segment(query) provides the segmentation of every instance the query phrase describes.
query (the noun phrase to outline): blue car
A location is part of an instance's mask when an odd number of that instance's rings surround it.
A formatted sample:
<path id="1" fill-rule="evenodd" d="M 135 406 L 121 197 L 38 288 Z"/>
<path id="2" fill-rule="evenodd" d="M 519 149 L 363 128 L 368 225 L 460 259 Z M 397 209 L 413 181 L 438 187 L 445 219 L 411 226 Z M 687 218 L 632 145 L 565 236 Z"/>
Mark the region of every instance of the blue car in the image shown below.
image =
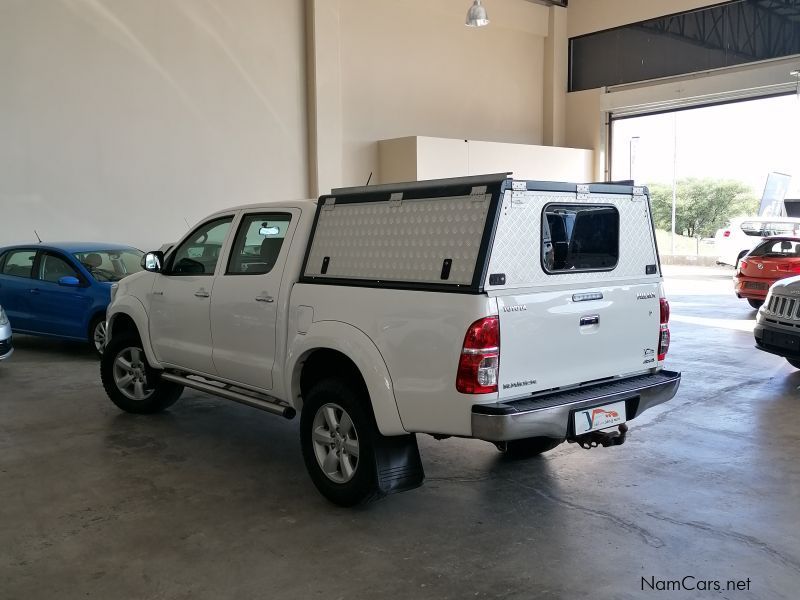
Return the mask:
<path id="1" fill-rule="evenodd" d="M 111 244 L 69 242 L 49 244 L 41 243 L 0 248 L 0 303 L 8 316 L 14 332 L 55 337 L 60 339 L 86 341 L 101 355 L 105 344 L 105 315 L 110 299 L 112 283 L 141 270 L 142 251 L 131 247 Z"/>

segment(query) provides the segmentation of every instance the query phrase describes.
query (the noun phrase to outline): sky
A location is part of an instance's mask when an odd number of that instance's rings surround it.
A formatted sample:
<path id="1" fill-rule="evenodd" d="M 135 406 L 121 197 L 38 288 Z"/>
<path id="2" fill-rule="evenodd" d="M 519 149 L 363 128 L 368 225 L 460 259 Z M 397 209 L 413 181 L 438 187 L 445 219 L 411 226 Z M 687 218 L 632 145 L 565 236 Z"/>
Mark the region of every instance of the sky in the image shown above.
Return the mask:
<path id="1" fill-rule="evenodd" d="M 646 185 L 656 183 L 672 184 L 674 161 L 678 179 L 689 177 L 731 179 L 740 181 L 750 186 L 757 197 L 761 198 L 768 173 L 774 171 L 793 176 L 786 198 L 800 198 L 800 96 L 792 95 L 689 110 L 673 113 L 616 120 L 613 125 L 612 142 L 612 180 L 631 179 L 630 170 L 637 184 Z M 677 162 L 673 160 L 677 125 Z M 634 160 L 630 164 L 631 147 Z"/>

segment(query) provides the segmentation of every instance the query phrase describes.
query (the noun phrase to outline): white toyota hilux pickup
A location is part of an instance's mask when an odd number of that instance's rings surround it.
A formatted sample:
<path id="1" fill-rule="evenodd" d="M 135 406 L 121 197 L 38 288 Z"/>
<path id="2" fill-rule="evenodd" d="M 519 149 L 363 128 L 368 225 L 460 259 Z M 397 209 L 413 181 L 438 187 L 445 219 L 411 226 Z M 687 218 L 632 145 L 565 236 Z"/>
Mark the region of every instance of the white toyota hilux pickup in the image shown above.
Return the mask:
<path id="1" fill-rule="evenodd" d="M 200 223 L 166 253 L 152 252 L 144 258 L 145 271 L 122 280 L 113 291 L 108 314 L 108 341 L 101 368 L 103 385 L 116 406 L 133 413 L 157 413 L 173 404 L 186 386 L 290 418 L 300 412 L 301 449 L 312 480 L 324 497 L 345 506 L 421 485 L 424 475 L 415 433 L 489 440 L 516 458 L 538 454 L 569 440 L 586 447 L 617 445 L 624 441 L 628 421 L 676 395 L 681 374 L 661 369 L 669 344 L 669 307 L 664 294 L 647 190 L 630 186 L 522 181 L 500 174 L 336 190 L 318 200 L 263 204 L 222 210 Z"/>

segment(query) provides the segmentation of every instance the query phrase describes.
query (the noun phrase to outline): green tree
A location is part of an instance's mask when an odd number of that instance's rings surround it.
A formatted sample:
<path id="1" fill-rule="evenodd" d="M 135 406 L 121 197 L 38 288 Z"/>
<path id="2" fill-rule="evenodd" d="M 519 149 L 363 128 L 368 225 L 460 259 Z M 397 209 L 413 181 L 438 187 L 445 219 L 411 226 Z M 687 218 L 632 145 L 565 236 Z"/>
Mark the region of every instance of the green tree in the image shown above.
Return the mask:
<path id="1" fill-rule="evenodd" d="M 738 181 L 689 178 L 677 181 L 676 208 L 676 232 L 683 235 L 709 237 L 713 235 L 717 229 L 726 225 L 731 217 L 758 213 L 759 201 L 750 187 Z M 672 185 L 656 184 L 649 186 L 655 223 L 658 228 L 671 231 Z"/>

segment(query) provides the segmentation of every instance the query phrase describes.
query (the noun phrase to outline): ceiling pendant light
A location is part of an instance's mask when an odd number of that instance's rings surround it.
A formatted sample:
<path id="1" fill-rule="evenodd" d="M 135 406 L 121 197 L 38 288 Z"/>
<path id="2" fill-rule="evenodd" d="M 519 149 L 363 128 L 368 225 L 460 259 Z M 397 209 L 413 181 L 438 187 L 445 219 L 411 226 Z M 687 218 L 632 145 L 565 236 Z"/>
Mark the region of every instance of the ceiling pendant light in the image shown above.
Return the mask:
<path id="1" fill-rule="evenodd" d="M 486 9 L 481 4 L 481 0 L 474 0 L 472 6 L 469 8 L 466 19 L 466 26 L 471 27 L 480 27 L 487 26 L 490 21 L 489 21 Z"/>

